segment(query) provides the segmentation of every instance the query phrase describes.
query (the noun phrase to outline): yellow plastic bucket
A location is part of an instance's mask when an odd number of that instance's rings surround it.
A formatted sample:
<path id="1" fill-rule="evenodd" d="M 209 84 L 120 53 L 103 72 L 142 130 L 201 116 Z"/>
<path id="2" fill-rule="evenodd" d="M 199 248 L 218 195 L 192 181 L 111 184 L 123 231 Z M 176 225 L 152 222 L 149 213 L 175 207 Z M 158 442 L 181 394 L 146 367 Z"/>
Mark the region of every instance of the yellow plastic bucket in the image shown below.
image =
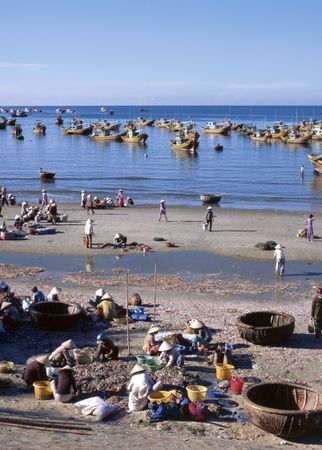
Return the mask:
<path id="1" fill-rule="evenodd" d="M 52 398 L 53 394 L 52 388 L 50 382 L 48 381 L 38 381 L 33 383 L 34 391 L 35 398 L 38 400 L 47 400 Z"/>
<path id="2" fill-rule="evenodd" d="M 230 380 L 230 379 L 233 374 L 235 368 L 236 367 L 230 364 L 217 363 L 216 366 L 216 378 L 220 380 Z"/>
<path id="3" fill-rule="evenodd" d="M 200 401 L 200 402 L 205 400 L 207 392 L 207 387 L 202 386 L 198 385 L 191 385 L 186 387 L 188 397 L 191 402 L 195 402 L 195 403 Z"/>
<path id="4" fill-rule="evenodd" d="M 155 391 L 157 392 L 152 392 L 148 397 L 150 403 L 154 403 L 158 404 L 165 403 L 169 402 L 171 398 L 171 393 L 168 391 Z"/>

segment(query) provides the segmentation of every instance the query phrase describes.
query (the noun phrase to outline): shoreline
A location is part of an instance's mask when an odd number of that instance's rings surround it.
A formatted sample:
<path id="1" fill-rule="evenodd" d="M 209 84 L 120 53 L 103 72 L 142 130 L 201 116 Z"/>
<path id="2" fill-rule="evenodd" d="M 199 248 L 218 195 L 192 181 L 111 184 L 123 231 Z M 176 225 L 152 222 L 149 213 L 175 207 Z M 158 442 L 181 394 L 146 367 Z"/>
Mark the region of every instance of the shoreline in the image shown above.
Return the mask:
<path id="1" fill-rule="evenodd" d="M 95 214 L 90 216 L 77 204 L 61 204 L 58 208 L 59 213 L 68 214 L 68 222 L 56 224 L 56 235 L 29 236 L 27 240 L 1 241 L 1 252 L 7 254 L 24 254 L 36 256 L 42 255 L 47 256 L 55 255 L 68 256 L 124 255 L 124 250 L 111 248 L 98 248 L 103 244 L 113 242 L 114 235 L 119 232 L 126 236 L 128 243 L 134 242 L 147 244 L 154 252 L 199 251 L 236 258 L 273 261 L 273 252 L 260 250 L 254 247 L 257 243 L 273 240 L 285 247 L 286 260 L 301 261 L 320 261 L 321 255 L 320 238 L 311 243 L 296 236 L 298 230 L 303 227 L 307 212 L 300 213 L 242 210 L 214 208 L 215 215 L 212 232 L 206 232 L 201 229 L 206 212 L 206 206 L 196 207 L 167 207 L 169 222 L 158 222 L 159 212 L 158 207 L 136 207 L 95 210 Z M 89 217 L 94 219 L 94 228 L 93 249 L 85 249 L 82 244 L 85 222 Z M 8 228 L 12 230 L 14 216 L 20 213 L 20 206 L 3 208 L 3 218 Z M 168 248 L 164 242 L 154 242 L 153 237 L 160 237 L 175 244 L 177 248 Z M 317 219 L 314 223 L 314 234 L 322 236 L 322 226 Z M 129 253 L 141 253 L 131 249 Z M 42 225 L 52 225 L 43 222 Z"/>

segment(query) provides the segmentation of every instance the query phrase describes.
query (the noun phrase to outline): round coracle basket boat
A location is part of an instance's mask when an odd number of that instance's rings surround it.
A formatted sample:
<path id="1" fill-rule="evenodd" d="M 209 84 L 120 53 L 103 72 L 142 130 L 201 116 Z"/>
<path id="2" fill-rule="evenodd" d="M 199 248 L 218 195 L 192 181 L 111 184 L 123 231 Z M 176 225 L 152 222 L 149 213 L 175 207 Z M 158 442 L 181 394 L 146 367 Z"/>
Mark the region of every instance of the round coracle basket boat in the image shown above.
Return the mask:
<path id="1" fill-rule="evenodd" d="M 246 416 L 253 424 L 268 432 L 281 437 L 292 439 L 298 438 L 311 432 L 321 427 L 322 423 L 322 394 L 309 387 L 301 385 L 284 383 L 261 383 L 256 385 L 252 385 L 245 389 L 242 394 L 244 402 L 244 408 Z"/>
<path id="2" fill-rule="evenodd" d="M 30 316 L 33 323 L 38 327 L 43 329 L 56 330 L 65 330 L 70 329 L 77 325 L 82 314 L 81 307 L 61 302 L 40 302 L 32 306 L 30 310 Z"/>
<path id="3" fill-rule="evenodd" d="M 257 311 L 253 312 L 247 313 L 238 317 L 236 322 L 239 333 L 241 337 L 255 344 L 262 345 L 275 345 L 288 339 L 293 334 L 295 323 L 295 318 L 291 315 L 283 312 L 271 311 Z"/>
<path id="4" fill-rule="evenodd" d="M 200 199 L 202 203 L 211 204 L 219 203 L 221 199 L 221 195 L 217 194 L 201 194 L 200 197 Z"/>

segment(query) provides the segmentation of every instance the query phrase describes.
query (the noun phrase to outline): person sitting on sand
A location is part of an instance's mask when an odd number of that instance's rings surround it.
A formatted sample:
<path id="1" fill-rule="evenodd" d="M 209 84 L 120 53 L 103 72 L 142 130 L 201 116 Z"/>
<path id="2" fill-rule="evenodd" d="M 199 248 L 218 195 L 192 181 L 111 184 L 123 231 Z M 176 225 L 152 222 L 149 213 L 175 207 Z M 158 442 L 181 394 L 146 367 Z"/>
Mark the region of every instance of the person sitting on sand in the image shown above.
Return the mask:
<path id="1" fill-rule="evenodd" d="M 18 230 L 18 231 L 22 231 L 23 222 L 19 215 L 16 215 L 14 219 L 14 228 Z"/>
<path id="2" fill-rule="evenodd" d="M 152 356 L 157 354 L 159 347 L 159 343 L 155 340 L 155 336 L 160 330 L 160 328 L 154 325 L 152 325 L 148 331 L 148 333 L 144 340 L 143 347 L 143 353 L 147 355 L 152 355 Z"/>
<path id="3" fill-rule="evenodd" d="M 76 344 L 70 339 L 64 342 L 51 353 L 49 357 L 50 362 L 56 367 L 60 367 L 65 365 L 68 364 L 72 366 L 75 365 L 75 359 L 72 353 L 71 354 L 71 350 L 77 348 Z"/>
<path id="4" fill-rule="evenodd" d="M 47 300 L 50 301 L 59 301 L 59 299 L 58 295 L 62 290 L 62 289 L 58 287 L 54 287 L 50 292 L 47 297 Z"/>
<path id="5" fill-rule="evenodd" d="M 123 235 L 120 233 L 116 233 L 113 241 L 114 245 L 118 247 L 122 247 L 126 245 L 127 241 L 127 237 Z"/>
<path id="6" fill-rule="evenodd" d="M 3 301 L 1 305 L 0 310 L 0 319 L 2 320 L 2 324 L 4 329 L 9 332 L 15 333 L 17 329 L 20 325 L 21 324 L 19 310 L 10 302 Z"/>
<path id="7" fill-rule="evenodd" d="M 109 339 L 106 333 L 100 333 L 97 337 L 97 346 L 95 356 L 95 360 L 98 361 L 102 358 L 102 361 L 114 360 L 118 360 L 119 348 L 119 347 L 115 345 L 113 341 Z"/>
<path id="8" fill-rule="evenodd" d="M 97 306 L 97 315 L 103 319 L 109 321 L 116 317 L 116 306 L 113 298 L 109 293 L 105 293 L 102 298 L 100 303 Z"/>
<path id="9" fill-rule="evenodd" d="M 32 304 L 35 304 L 46 300 L 44 295 L 42 291 L 38 290 L 37 286 L 34 286 L 31 290 L 33 293 L 31 301 Z"/>
<path id="10" fill-rule="evenodd" d="M 58 401 L 64 403 L 68 402 L 71 400 L 77 389 L 72 367 L 68 365 L 63 366 L 59 372 L 58 377 L 51 382 L 51 386 L 52 388 L 55 401 Z"/>
<path id="11" fill-rule="evenodd" d="M 20 216 L 22 217 L 28 213 L 28 203 L 24 201 L 23 201 L 21 205 L 21 209 Z"/>
<path id="12" fill-rule="evenodd" d="M 159 348 L 159 352 L 161 352 L 160 357 L 160 358 L 166 365 L 166 367 L 172 367 L 176 366 L 180 369 L 184 364 L 184 356 L 181 351 L 177 346 L 173 346 L 168 343 L 169 342 L 163 341 Z"/>
<path id="13" fill-rule="evenodd" d="M 47 355 L 37 357 L 24 368 L 22 378 L 28 386 L 32 386 L 35 381 L 48 381 L 48 377 L 46 371 L 46 366 L 50 365 L 49 359 Z"/>
<path id="14" fill-rule="evenodd" d="M 95 299 L 93 300 L 89 300 L 90 305 L 96 308 L 97 308 L 97 305 L 101 302 L 102 298 L 106 292 L 105 291 L 103 288 L 99 288 L 101 289 L 96 290 L 95 295 Z"/>
<path id="15" fill-rule="evenodd" d="M 192 350 L 195 351 L 201 351 L 205 349 L 208 345 L 210 342 L 212 338 L 211 334 L 208 329 L 203 322 L 197 319 L 194 319 L 187 323 L 189 331 L 193 331 L 192 332 L 194 336 L 192 340 Z"/>
<path id="16" fill-rule="evenodd" d="M 128 403 L 129 411 L 138 411 L 143 409 L 147 406 L 148 402 L 148 397 L 151 392 L 160 390 L 163 387 L 161 382 L 154 383 L 153 379 L 146 373 L 146 369 L 142 366 L 137 363 L 132 370 L 130 374 L 131 378 L 127 388 L 129 392 L 129 401 Z"/>

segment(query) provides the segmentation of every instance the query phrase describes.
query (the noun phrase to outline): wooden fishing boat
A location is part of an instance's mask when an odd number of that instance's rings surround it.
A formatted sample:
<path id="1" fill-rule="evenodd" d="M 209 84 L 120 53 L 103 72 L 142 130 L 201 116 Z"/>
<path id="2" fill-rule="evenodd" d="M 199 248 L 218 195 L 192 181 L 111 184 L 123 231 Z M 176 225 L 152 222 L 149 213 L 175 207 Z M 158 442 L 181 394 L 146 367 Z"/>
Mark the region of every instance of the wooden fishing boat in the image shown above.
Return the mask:
<path id="1" fill-rule="evenodd" d="M 171 145 L 172 150 L 184 150 L 189 152 L 190 153 L 195 153 L 197 148 L 199 144 L 198 140 L 199 136 L 199 134 L 193 131 L 191 131 L 191 137 L 187 137 L 187 136 L 184 132 L 178 133 L 174 139 L 170 141 Z"/>
<path id="2" fill-rule="evenodd" d="M 41 302 L 34 304 L 30 310 L 30 317 L 32 322 L 39 328 L 53 330 L 66 330 L 75 327 L 78 323 L 82 315 L 82 311 L 80 305 L 73 305 L 59 301 L 57 302 L 47 301 L 49 302 Z"/>
<path id="3" fill-rule="evenodd" d="M 145 133 L 140 133 L 140 131 L 135 129 L 131 129 L 124 135 L 122 135 L 122 141 L 126 143 L 133 144 L 137 144 L 144 145 L 147 139 L 148 139 L 148 135 Z"/>
<path id="4" fill-rule="evenodd" d="M 167 128 L 168 124 L 169 126 L 170 121 L 166 119 L 162 118 L 158 121 L 154 122 L 154 126 L 158 128 Z"/>
<path id="5" fill-rule="evenodd" d="M 322 123 L 320 123 L 313 126 L 311 132 L 311 139 L 314 140 L 318 141 L 322 140 Z"/>
<path id="6" fill-rule="evenodd" d="M 296 439 L 321 428 L 322 418 L 322 393 L 319 392 L 308 386 L 290 383 L 261 383 L 252 385 L 245 389 L 242 394 L 243 400 L 243 405 L 246 417 L 256 426 L 268 432 L 281 437 L 289 439 Z"/>
<path id="7" fill-rule="evenodd" d="M 180 132 L 182 130 L 183 126 L 182 122 L 179 120 L 174 119 L 169 122 L 169 124 L 165 127 L 168 129 L 173 132 Z"/>
<path id="8" fill-rule="evenodd" d="M 110 122 L 106 120 L 99 120 L 99 121 L 93 124 L 93 129 L 97 128 L 99 129 L 103 129 L 111 131 L 118 131 L 120 127 L 121 123 L 119 121 L 115 122 Z"/>
<path id="9" fill-rule="evenodd" d="M 39 171 L 40 178 L 50 180 L 54 179 L 55 175 L 55 172 L 50 172 L 46 171 L 41 168 L 40 169 L 40 173 Z"/>
<path id="10" fill-rule="evenodd" d="M 201 194 L 200 197 L 201 202 L 207 204 L 215 204 L 220 202 L 221 200 L 221 195 L 217 194 Z"/>
<path id="11" fill-rule="evenodd" d="M 18 124 L 13 127 L 12 132 L 13 136 L 17 138 L 18 140 L 22 140 L 24 139 L 23 132 L 22 128 L 20 124 Z"/>
<path id="12" fill-rule="evenodd" d="M 138 119 L 138 120 L 133 123 L 137 126 L 153 126 L 153 125 L 155 121 L 155 119 L 146 120 L 141 117 L 139 118 Z"/>
<path id="13" fill-rule="evenodd" d="M 89 135 L 92 131 L 93 128 L 91 124 L 85 123 L 83 123 L 83 121 L 79 119 L 74 119 L 64 128 L 62 128 L 64 134 L 69 135 Z"/>
<path id="14" fill-rule="evenodd" d="M 112 134 L 111 135 L 110 130 L 104 129 L 94 128 L 92 133 L 90 136 L 91 139 L 98 141 L 121 141 L 122 139 L 122 134 Z"/>
<path id="15" fill-rule="evenodd" d="M 271 311 L 256 311 L 254 312 L 247 313 L 238 317 L 236 323 L 240 336 L 244 339 L 258 345 L 275 345 L 288 339 L 293 334 L 295 323 L 295 318 L 291 315 L 283 312 Z"/>
<path id="16" fill-rule="evenodd" d="M 231 128 L 231 124 L 229 123 L 225 123 L 218 125 L 213 121 L 209 121 L 206 127 L 202 127 L 201 129 L 204 134 L 216 134 L 227 135 L 229 132 Z"/>
<path id="17" fill-rule="evenodd" d="M 7 118 L 6 120 L 6 124 L 9 126 L 14 126 L 16 123 L 16 118 Z"/>
<path id="18" fill-rule="evenodd" d="M 0 129 L 6 129 L 7 121 L 6 123 L 6 118 L 4 116 L 0 116 Z"/>
<path id="19" fill-rule="evenodd" d="M 322 174 L 322 154 L 309 154 L 307 156 L 311 163 L 313 167 L 315 173 L 320 174 Z"/>
<path id="20" fill-rule="evenodd" d="M 250 136 L 250 139 L 255 142 L 270 143 L 271 136 L 270 133 L 266 132 L 260 132 L 260 131 L 255 134 Z"/>
<path id="21" fill-rule="evenodd" d="M 243 123 L 235 123 L 231 125 L 231 130 L 237 130 L 242 128 L 243 127 Z"/>
<path id="22" fill-rule="evenodd" d="M 46 127 L 42 121 L 36 121 L 36 122 L 33 128 L 33 132 L 36 134 L 45 135 L 46 133 Z"/>
<path id="23" fill-rule="evenodd" d="M 292 131 L 286 136 L 281 138 L 283 142 L 287 143 L 288 144 L 303 144 L 308 143 L 311 138 L 311 134 L 309 133 L 305 134 L 297 133 L 296 131 Z"/>
<path id="24" fill-rule="evenodd" d="M 61 116 L 57 116 L 55 119 L 54 123 L 57 125 L 61 125 L 63 124 L 63 120 Z"/>

